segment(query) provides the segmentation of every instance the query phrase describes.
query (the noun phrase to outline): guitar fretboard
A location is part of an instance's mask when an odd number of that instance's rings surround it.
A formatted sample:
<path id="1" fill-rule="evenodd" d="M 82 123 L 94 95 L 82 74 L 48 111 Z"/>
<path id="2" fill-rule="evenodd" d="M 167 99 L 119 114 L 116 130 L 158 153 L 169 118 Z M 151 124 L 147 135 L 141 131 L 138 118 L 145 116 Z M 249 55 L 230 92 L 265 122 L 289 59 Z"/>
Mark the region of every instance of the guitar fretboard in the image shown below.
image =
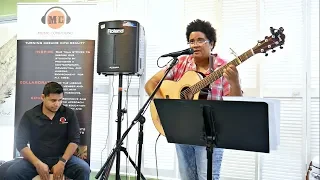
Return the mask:
<path id="1" fill-rule="evenodd" d="M 223 66 L 216 70 L 212 73 L 197 83 L 190 87 L 192 94 L 194 94 L 196 93 L 218 79 L 223 76 L 223 70 L 227 67 L 232 64 L 236 66 L 240 65 L 242 63 L 254 55 L 254 53 L 252 49 L 249 49 L 249 50 L 239 56 Z"/>

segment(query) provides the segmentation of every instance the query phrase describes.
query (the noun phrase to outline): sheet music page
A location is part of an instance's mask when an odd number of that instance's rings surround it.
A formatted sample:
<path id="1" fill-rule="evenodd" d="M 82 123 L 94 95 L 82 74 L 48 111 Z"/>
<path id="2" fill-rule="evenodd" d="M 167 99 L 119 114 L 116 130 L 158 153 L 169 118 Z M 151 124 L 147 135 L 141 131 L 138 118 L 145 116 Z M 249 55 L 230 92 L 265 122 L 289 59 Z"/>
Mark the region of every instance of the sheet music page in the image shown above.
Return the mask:
<path id="1" fill-rule="evenodd" d="M 230 96 L 223 96 L 223 100 L 226 101 L 238 101 L 257 102 L 264 102 L 268 104 L 269 127 L 270 150 L 277 150 L 279 145 L 280 145 L 280 100 L 267 98 L 253 97 Z"/>

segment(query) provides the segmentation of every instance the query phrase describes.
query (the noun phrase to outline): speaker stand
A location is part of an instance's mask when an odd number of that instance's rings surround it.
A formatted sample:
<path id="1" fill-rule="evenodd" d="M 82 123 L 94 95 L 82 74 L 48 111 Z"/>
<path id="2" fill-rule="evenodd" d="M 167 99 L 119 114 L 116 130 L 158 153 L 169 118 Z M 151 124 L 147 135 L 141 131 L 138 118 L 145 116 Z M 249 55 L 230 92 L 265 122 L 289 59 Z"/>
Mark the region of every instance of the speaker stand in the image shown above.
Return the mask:
<path id="1" fill-rule="evenodd" d="M 117 146 L 120 142 L 121 144 L 121 145 L 115 148 L 114 148 L 112 152 L 103 166 L 97 174 L 95 178 L 98 179 L 102 173 L 102 175 L 101 180 L 104 180 L 108 178 L 110 174 L 111 169 L 115 159 L 116 159 L 116 180 L 121 180 L 120 173 L 120 151 L 122 151 L 126 156 L 129 160 L 132 165 L 138 173 L 138 179 L 140 180 L 140 175 L 143 180 L 146 180 L 142 173 L 141 172 L 141 160 L 139 160 L 139 167 L 137 166 L 128 153 L 125 147 L 122 146 L 121 138 L 121 128 L 122 118 L 124 114 L 128 112 L 124 109 L 122 109 L 122 95 L 123 87 L 122 89 L 123 81 L 123 74 L 120 73 L 119 76 L 118 96 L 118 100 L 117 121 L 117 138 L 116 142 Z M 141 136 L 143 136 L 143 133 L 141 133 L 142 129 L 141 128 L 142 125 L 140 125 L 139 140 L 139 155 L 141 156 L 142 143 Z"/>

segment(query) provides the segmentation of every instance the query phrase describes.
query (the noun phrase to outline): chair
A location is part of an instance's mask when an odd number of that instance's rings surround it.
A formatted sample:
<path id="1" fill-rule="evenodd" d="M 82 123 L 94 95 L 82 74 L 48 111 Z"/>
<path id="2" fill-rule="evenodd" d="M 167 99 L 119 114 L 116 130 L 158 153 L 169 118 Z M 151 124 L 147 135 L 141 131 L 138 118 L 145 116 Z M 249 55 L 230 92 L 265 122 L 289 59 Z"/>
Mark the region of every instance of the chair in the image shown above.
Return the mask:
<path id="1" fill-rule="evenodd" d="M 31 180 L 41 180 L 40 176 L 38 175 Z M 53 174 L 50 174 L 50 176 L 49 180 L 53 180 Z M 65 177 L 63 177 L 63 180 L 65 180 Z"/>
<path id="2" fill-rule="evenodd" d="M 6 161 L 0 160 L 0 165 L 4 164 Z"/>

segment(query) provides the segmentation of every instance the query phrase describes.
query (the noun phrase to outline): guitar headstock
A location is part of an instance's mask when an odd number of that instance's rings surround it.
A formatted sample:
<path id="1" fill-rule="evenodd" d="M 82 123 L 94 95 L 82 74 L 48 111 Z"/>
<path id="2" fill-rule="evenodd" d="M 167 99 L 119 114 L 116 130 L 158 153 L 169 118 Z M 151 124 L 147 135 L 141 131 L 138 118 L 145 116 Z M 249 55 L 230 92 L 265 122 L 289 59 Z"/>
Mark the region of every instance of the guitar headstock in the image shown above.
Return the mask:
<path id="1" fill-rule="evenodd" d="M 281 26 L 279 29 L 275 29 L 272 27 L 270 27 L 271 36 L 266 36 L 264 40 L 259 40 L 257 44 L 252 50 L 253 50 L 255 54 L 261 53 L 265 53 L 266 56 L 268 56 L 268 53 L 266 53 L 270 50 L 272 50 L 273 53 L 277 50 L 273 49 L 279 46 L 281 50 L 282 49 L 285 42 L 285 34 L 283 34 L 284 29 Z"/>

